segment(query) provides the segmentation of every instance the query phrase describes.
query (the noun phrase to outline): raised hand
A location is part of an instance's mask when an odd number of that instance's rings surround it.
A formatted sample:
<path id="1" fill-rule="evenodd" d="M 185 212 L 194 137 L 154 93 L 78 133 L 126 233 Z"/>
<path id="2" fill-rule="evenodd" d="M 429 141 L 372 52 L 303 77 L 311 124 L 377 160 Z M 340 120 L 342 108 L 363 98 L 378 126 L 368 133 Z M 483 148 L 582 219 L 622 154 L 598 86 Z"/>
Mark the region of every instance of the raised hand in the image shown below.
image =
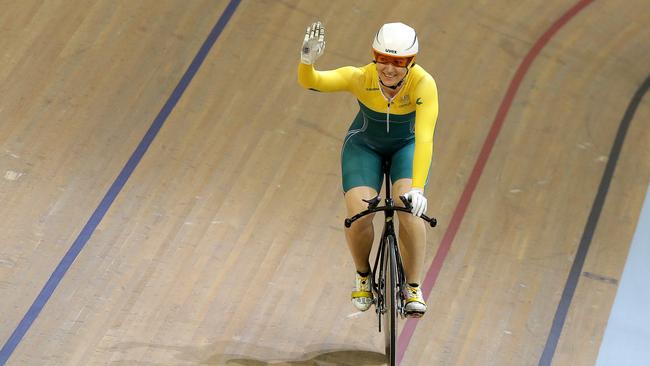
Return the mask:
<path id="1" fill-rule="evenodd" d="M 306 30 L 301 50 L 301 63 L 313 65 L 317 58 L 323 54 L 325 46 L 325 30 L 321 22 L 318 21 L 311 24 Z"/>

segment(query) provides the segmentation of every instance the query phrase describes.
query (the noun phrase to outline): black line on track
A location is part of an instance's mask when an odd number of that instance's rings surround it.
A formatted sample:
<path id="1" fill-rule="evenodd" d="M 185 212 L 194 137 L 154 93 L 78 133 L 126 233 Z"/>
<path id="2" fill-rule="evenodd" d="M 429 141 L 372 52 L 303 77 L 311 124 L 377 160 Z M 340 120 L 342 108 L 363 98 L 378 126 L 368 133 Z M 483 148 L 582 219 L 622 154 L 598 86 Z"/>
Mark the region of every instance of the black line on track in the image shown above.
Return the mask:
<path id="1" fill-rule="evenodd" d="M 574 294 L 576 289 L 583 266 L 599 220 L 623 145 L 628 130 L 635 113 L 643 97 L 646 93 L 650 85 L 650 74 L 636 92 L 630 102 L 621 122 L 604 172 L 576 254 L 559 303 L 555 315 L 551 329 L 543 352 L 538 365 L 543 366 L 549 366 L 554 355 L 568 312 Z"/>

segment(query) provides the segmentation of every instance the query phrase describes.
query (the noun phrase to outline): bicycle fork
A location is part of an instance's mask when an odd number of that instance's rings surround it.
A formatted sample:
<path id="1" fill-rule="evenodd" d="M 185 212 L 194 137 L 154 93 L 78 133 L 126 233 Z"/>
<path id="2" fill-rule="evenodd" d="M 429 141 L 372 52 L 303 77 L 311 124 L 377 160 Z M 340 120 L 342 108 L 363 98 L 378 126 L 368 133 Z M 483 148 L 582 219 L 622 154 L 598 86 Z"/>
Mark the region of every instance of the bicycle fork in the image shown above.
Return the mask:
<path id="1" fill-rule="evenodd" d="M 384 229 L 373 268 L 372 285 L 375 295 L 373 302 L 375 306 L 375 311 L 378 317 L 379 332 L 382 332 L 382 316 L 387 310 L 385 306 L 386 302 L 383 296 L 383 287 L 387 285 L 384 281 L 386 277 L 384 272 L 387 267 L 386 261 L 390 260 L 389 251 L 394 251 L 397 262 L 397 270 L 396 287 L 399 295 L 397 301 L 397 308 L 400 318 L 405 318 L 403 290 L 405 286 L 404 272 L 401 257 L 394 230 L 393 216 L 391 211 L 390 215 L 387 213 Z M 394 240 L 392 242 L 396 244 L 389 247 L 387 237 L 392 236 Z M 387 205 L 392 205 L 392 200 L 387 198 Z"/>

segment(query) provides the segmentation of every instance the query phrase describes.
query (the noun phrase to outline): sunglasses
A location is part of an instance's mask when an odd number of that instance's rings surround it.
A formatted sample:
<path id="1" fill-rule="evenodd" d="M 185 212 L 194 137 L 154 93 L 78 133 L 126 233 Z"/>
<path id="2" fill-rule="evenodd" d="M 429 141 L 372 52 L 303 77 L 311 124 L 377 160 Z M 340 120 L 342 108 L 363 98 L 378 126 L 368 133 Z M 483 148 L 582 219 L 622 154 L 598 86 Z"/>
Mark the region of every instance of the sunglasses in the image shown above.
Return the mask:
<path id="1" fill-rule="evenodd" d="M 392 56 L 380 53 L 374 50 L 373 49 L 374 60 L 376 63 L 385 64 L 391 64 L 396 67 L 401 67 L 403 68 L 408 66 L 414 58 L 416 56 L 404 57 L 400 57 Z"/>

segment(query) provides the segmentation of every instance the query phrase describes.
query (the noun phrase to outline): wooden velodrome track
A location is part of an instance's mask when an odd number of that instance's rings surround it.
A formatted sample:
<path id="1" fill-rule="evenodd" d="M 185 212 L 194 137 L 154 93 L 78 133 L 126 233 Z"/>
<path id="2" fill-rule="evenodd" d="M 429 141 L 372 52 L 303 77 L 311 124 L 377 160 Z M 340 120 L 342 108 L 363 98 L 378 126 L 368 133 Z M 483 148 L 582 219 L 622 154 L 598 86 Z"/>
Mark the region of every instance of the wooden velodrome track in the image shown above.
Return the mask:
<path id="1" fill-rule="evenodd" d="M 372 312 L 357 314 L 349 301 L 354 269 L 343 236 L 344 209 L 340 186 L 339 148 L 358 106 L 350 94 L 317 94 L 299 88 L 295 75 L 305 26 L 318 18 L 327 26 L 327 47 L 318 69 L 369 63 L 371 37 L 382 23 L 400 20 L 418 29 L 421 45 L 418 61 L 437 81 L 441 104 L 428 192 L 429 212 L 439 218 L 439 227 L 429 231 L 426 267 L 432 287 L 427 316 L 411 325 L 412 337 L 402 337 L 403 365 L 538 365 L 621 119 L 634 94 L 648 74 L 650 5 L 646 0 L 588 2 L 548 39 L 521 78 L 491 152 L 481 150 L 518 67 L 543 34 L 576 3 L 572 1 L 429 1 L 395 3 L 391 1 L 243 1 L 235 10 L 182 95 L 172 93 L 229 3 L 225 1 L 138 1 L 0 1 L 0 335 L 8 365 L 381 365 L 383 346 Z M 650 176 L 650 105 L 646 97 L 633 118 L 553 359 L 553 365 L 590 365 L 594 364 Z M 129 177 L 118 177 L 155 119 L 165 123 Z M 463 196 L 480 156 L 488 158 L 470 198 Z M 54 272 L 74 243 L 84 245 L 67 271 Z M 445 239 L 451 247 L 436 270 L 434 258 Z M 92 221 L 92 214 L 105 209 L 102 220 Z M 108 190 L 124 182 L 121 192 Z"/>

